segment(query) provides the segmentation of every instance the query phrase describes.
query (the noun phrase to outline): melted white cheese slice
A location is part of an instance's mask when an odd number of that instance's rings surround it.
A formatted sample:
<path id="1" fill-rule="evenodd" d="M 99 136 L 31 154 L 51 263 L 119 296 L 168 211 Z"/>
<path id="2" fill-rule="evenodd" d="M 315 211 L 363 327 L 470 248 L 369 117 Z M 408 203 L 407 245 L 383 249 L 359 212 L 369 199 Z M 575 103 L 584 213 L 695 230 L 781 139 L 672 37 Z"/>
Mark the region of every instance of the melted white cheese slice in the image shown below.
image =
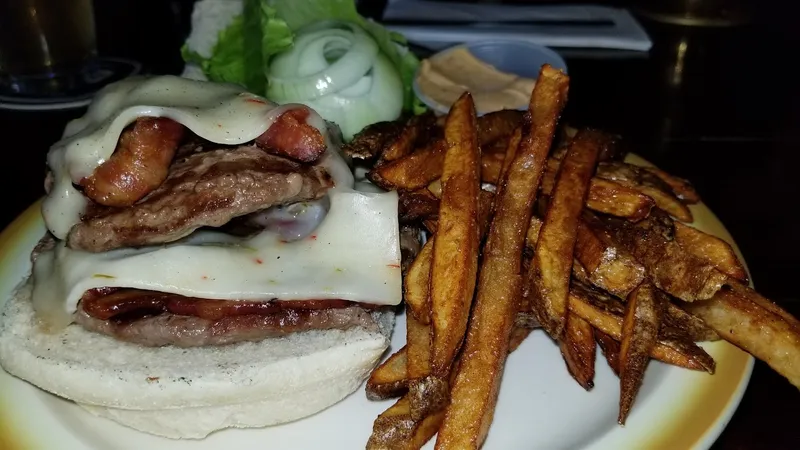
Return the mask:
<path id="1" fill-rule="evenodd" d="M 171 117 L 208 141 L 229 145 L 245 143 L 262 134 L 283 111 L 296 105 L 277 106 L 236 86 L 166 76 L 128 80 L 109 86 L 99 93 L 85 116 L 70 123 L 64 133 L 65 137 L 51 148 L 47 159 L 56 183 L 43 204 L 43 214 L 49 229 L 60 241 L 54 250 L 40 254 L 34 265 L 33 306 L 45 323 L 57 329 L 70 323 L 82 294 L 89 289 L 103 287 L 130 287 L 211 299 L 242 300 L 273 300 L 338 299 L 387 305 L 398 305 L 402 299 L 397 193 L 355 192 L 353 174 L 342 158 L 322 118 L 313 111 L 307 121 L 323 133 L 329 148 L 320 162 L 334 179 L 336 187 L 329 190 L 330 210 L 320 226 L 308 238 L 289 243 L 282 241 L 277 233 L 266 230 L 251 238 L 238 238 L 214 232 L 195 232 L 184 240 L 160 246 L 92 253 L 67 248 L 63 240 L 83 212 L 87 201 L 72 184 L 87 176 L 113 153 L 118 137 L 125 126 L 143 116 Z"/>

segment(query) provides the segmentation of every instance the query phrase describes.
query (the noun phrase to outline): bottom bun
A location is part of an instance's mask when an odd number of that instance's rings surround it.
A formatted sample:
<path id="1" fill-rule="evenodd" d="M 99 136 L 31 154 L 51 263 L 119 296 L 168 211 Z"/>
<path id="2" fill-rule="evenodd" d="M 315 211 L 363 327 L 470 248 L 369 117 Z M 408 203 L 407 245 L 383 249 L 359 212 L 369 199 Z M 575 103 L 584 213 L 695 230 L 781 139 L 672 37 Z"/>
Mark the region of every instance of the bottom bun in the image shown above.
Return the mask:
<path id="1" fill-rule="evenodd" d="M 90 412 L 138 430 L 171 438 L 202 438 L 215 431 L 226 428 L 262 427 L 296 420 L 316 413 L 340 401 L 358 389 L 388 347 L 395 317 L 391 310 L 373 314 L 379 330 L 373 332 L 363 329 L 310 331 L 258 342 L 199 348 L 158 347 L 154 348 L 130 344 L 71 325 L 59 334 L 48 334 L 40 329 L 30 301 L 31 287 L 29 282 L 18 289 L 2 309 L 0 317 L 0 364 L 7 372 L 40 388 L 77 403 Z"/>

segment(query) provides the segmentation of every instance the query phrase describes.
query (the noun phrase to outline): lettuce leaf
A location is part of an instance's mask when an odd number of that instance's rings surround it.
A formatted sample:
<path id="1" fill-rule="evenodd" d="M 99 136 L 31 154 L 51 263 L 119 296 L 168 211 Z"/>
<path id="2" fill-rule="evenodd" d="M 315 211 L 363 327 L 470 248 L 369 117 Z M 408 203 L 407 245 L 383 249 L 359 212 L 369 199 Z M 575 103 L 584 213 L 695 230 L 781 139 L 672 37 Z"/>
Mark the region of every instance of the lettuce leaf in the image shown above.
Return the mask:
<path id="1" fill-rule="evenodd" d="M 266 75 L 269 59 L 274 55 L 290 48 L 293 42 L 294 34 L 284 21 L 277 17 L 275 9 L 269 6 L 268 2 L 261 0 L 243 0 L 243 14 L 234 18 L 232 22 L 220 32 L 210 58 L 205 58 L 184 45 L 181 50 L 184 61 L 197 64 L 209 80 L 217 82 L 228 82 L 242 85 L 252 92 L 263 95 L 266 93 Z"/>
<path id="2" fill-rule="evenodd" d="M 409 112 L 418 113 L 425 110 L 424 106 L 415 96 L 412 88 L 413 78 L 419 64 L 417 57 L 407 49 L 407 40 L 401 35 L 390 31 L 381 25 L 358 14 L 354 0 L 243 0 L 243 15 L 235 18 L 228 27 L 221 31 L 210 58 L 205 58 L 183 46 L 182 53 L 184 61 L 199 65 L 208 79 L 214 81 L 237 83 L 256 93 L 265 94 L 269 61 L 272 56 L 290 48 L 294 38 L 294 31 L 312 23 L 323 20 L 340 20 L 354 22 L 366 30 L 373 38 L 401 76 L 404 88 L 404 109 Z"/>

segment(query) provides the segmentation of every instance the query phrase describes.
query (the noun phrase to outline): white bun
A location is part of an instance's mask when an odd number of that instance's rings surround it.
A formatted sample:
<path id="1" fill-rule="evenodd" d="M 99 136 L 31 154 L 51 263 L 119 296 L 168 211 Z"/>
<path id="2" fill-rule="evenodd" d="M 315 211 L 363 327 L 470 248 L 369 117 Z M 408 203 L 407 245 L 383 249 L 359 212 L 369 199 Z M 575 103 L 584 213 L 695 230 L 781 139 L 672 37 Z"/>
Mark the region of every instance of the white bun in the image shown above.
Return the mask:
<path id="1" fill-rule="evenodd" d="M 281 338 L 209 348 L 143 347 L 87 331 L 75 324 L 58 334 L 47 334 L 39 328 L 30 302 L 31 288 L 27 282 L 7 302 L 0 317 L 0 364 L 7 372 L 47 391 L 76 402 L 91 412 L 139 430 L 171 438 L 202 438 L 217 430 L 232 427 L 262 427 L 300 419 L 333 405 L 358 389 L 388 347 L 395 316 L 392 312 L 376 313 L 381 332 L 369 332 L 363 329 L 302 332 Z"/>

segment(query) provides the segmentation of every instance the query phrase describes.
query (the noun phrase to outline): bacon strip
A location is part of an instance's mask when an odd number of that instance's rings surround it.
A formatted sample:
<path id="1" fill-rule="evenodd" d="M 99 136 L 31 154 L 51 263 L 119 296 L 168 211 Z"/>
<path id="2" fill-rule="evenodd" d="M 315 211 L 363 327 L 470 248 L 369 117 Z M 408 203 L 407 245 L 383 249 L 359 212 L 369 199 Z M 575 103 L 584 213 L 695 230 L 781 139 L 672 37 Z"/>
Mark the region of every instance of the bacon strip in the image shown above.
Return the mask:
<path id="1" fill-rule="evenodd" d="M 225 317 L 251 315 L 272 315 L 288 310 L 305 310 L 338 309 L 357 305 L 369 310 L 375 306 L 336 299 L 316 299 L 292 301 L 248 301 L 203 299 L 162 292 L 122 288 L 99 288 L 86 291 L 81 300 L 81 306 L 88 315 L 96 319 L 105 320 L 137 313 L 155 313 L 168 312 L 176 315 L 197 317 L 208 320 L 218 320 Z"/>
<path id="2" fill-rule="evenodd" d="M 167 177 L 170 165 L 181 140 L 185 133 L 185 128 L 180 124 L 168 118 L 145 117 L 138 119 L 132 127 L 123 131 L 114 152 L 110 158 L 95 169 L 92 175 L 82 180 L 86 196 L 103 206 L 122 207 L 130 206 L 161 185 Z"/>
<path id="3" fill-rule="evenodd" d="M 310 112 L 306 107 L 299 107 L 285 112 L 279 116 L 269 129 L 256 139 L 256 144 L 261 148 L 270 153 L 287 157 L 302 162 L 308 163 L 316 161 L 327 148 L 324 137 L 319 130 L 306 122 Z"/>

